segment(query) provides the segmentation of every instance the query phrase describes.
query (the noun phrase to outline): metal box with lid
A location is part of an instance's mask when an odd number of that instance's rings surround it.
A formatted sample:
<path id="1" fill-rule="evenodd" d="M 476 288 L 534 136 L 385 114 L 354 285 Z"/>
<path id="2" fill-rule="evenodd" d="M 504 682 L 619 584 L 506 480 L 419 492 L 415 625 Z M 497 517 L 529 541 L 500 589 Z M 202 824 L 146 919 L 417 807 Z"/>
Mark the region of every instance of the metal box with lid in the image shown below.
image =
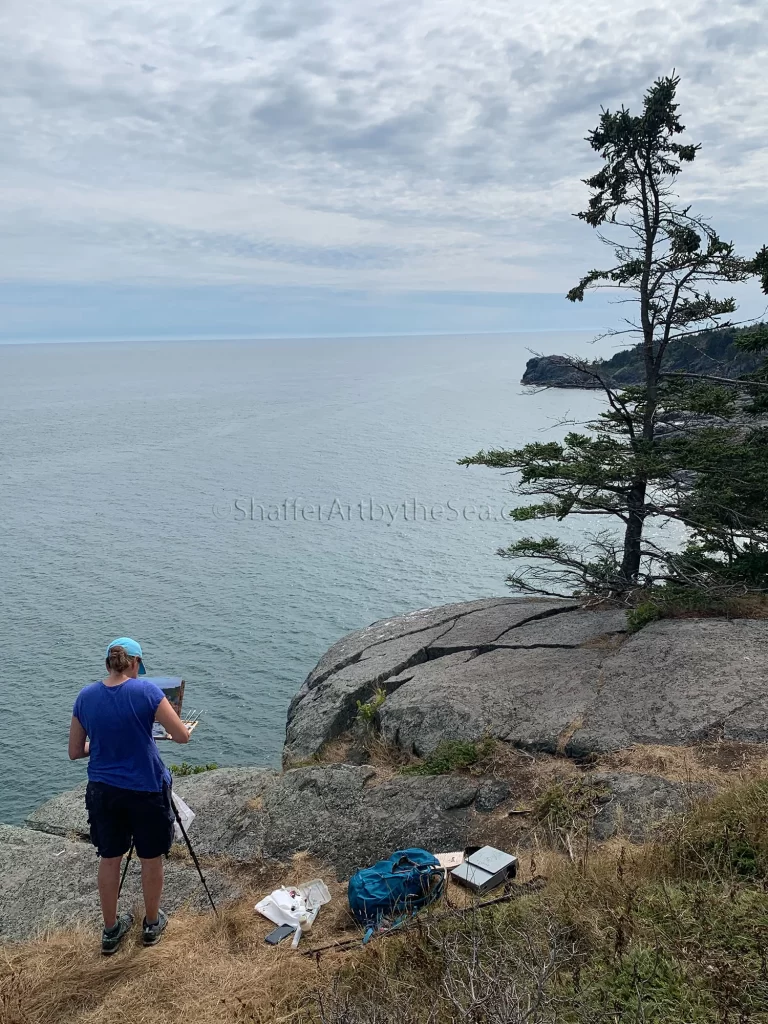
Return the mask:
<path id="1" fill-rule="evenodd" d="M 451 877 L 455 882 L 482 894 L 499 886 L 516 875 L 518 859 L 514 856 L 490 846 L 485 846 L 469 854 L 462 863 L 451 871 Z"/>

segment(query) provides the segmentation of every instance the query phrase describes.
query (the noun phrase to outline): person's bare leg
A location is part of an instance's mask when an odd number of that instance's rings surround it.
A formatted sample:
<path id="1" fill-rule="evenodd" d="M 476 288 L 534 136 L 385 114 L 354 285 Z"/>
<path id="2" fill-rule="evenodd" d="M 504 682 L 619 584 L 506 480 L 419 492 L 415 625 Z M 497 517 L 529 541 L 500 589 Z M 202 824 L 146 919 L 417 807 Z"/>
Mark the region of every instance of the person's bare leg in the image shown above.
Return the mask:
<path id="1" fill-rule="evenodd" d="M 102 858 L 99 862 L 97 880 L 103 918 L 105 928 L 109 930 L 117 923 L 117 910 L 122 857 Z"/>
<path id="2" fill-rule="evenodd" d="M 142 887 L 145 906 L 145 916 L 148 923 L 157 923 L 163 886 L 164 875 L 163 858 L 159 857 L 141 860 Z"/>

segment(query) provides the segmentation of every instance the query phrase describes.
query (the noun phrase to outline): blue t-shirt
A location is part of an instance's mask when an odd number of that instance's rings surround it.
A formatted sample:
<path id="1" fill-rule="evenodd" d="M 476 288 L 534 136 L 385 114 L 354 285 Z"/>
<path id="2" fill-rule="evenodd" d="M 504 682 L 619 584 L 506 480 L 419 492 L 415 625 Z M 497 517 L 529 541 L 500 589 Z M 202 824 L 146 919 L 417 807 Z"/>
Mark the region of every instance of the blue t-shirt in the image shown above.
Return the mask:
<path id="1" fill-rule="evenodd" d="M 75 702 L 73 714 L 81 723 L 90 740 L 89 779 L 125 789 L 153 792 L 162 790 L 164 782 L 170 782 L 169 772 L 161 759 L 152 732 L 156 711 L 165 694 L 155 683 L 136 678 L 131 678 L 116 686 L 108 687 L 101 681 L 95 682 L 82 689 Z"/>

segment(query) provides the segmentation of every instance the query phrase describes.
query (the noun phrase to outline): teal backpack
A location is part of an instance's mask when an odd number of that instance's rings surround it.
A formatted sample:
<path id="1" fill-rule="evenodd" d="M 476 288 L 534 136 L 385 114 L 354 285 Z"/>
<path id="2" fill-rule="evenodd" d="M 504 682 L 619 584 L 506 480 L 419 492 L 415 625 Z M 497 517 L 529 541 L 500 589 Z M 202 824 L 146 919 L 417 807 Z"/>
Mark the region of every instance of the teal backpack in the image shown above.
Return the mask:
<path id="1" fill-rule="evenodd" d="M 396 927 L 438 898 L 442 894 L 445 884 L 445 874 L 434 855 L 421 849 L 414 848 L 394 852 L 388 859 L 380 861 L 371 867 L 359 871 L 350 878 L 348 885 L 348 896 L 350 909 L 357 922 L 366 929 L 365 943 L 376 929 L 387 923 L 392 927 Z"/>

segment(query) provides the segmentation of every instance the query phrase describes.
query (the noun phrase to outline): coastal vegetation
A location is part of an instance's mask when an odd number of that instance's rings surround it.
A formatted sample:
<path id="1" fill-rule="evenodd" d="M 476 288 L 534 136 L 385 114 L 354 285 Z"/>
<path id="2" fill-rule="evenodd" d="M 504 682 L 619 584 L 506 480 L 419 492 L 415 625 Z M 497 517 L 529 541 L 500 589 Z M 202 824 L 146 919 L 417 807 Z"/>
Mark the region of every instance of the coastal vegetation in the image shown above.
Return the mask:
<path id="1" fill-rule="evenodd" d="M 162 946 L 150 953 L 137 947 L 115 961 L 100 962 L 88 930 L 57 933 L 34 941 L 5 947 L 0 969 L 0 1007 L 6 1024 L 105 1024 L 119 1018 L 125 1024 L 194 1022 L 198 1024 L 402 1024 L 602 1024 L 619 1020 L 625 1024 L 715 1024 L 765 1021 L 768 1011 L 768 917 L 764 893 L 768 882 L 768 782 L 746 778 L 710 803 L 694 804 L 688 812 L 665 823 L 650 843 L 592 846 L 589 836 L 595 795 L 579 784 L 545 791 L 533 810 L 555 837 L 569 835 L 559 850 L 540 847 L 521 853 L 520 883 L 511 901 L 482 909 L 456 904 L 434 908 L 407 932 L 360 947 L 308 957 L 265 946 L 247 900 L 222 911 L 219 918 L 189 913 L 177 915 Z"/>
<path id="2" fill-rule="evenodd" d="M 508 581 L 518 591 L 548 594 L 572 593 L 631 605 L 650 600 L 645 592 L 698 590 L 716 599 L 768 590 L 768 522 L 763 497 L 768 479 L 768 432 L 748 417 L 765 411 L 768 380 L 763 355 L 768 344 L 768 328 L 761 324 L 739 334 L 712 334 L 714 327 L 733 327 L 736 299 L 712 292 L 756 277 L 768 293 L 768 247 L 749 258 L 740 255 L 707 221 L 681 202 L 675 191 L 678 176 L 696 157 L 700 146 L 678 140 L 684 131 L 676 101 L 678 77 L 659 78 L 646 94 L 641 115 L 604 110 L 588 141 L 604 164 L 586 183 L 590 193 L 588 207 L 576 215 L 595 230 L 614 256 L 609 268 L 589 271 L 566 297 L 581 303 L 591 289 L 608 288 L 630 296 L 623 328 L 613 334 L 641 339 L 629 353 L 602 364 L 564 361 L 606 395 L 606 410 L 584 430 L 571 429 L 561 441 L 529 443 L 516 450 L 484 450 L 459 462 L 517 471 L 516 493 L 524 500 L 510 513 L 514 522 L 559 521 L 578 515 L 585 527 L 583 544 L 568 544 L 553 535 L 524 537 L 498 553 L 516 563 Z M 696 336 L 714 351 L 721 345 L 743 355 L 748 372 L 725 379 L 704 362 L 680 371 L 680 352 Z M 688 534 L 683 552 L 648 536 L 647 526 L 652 520 L 681 522 Z M 621 359 L 631 371 L 632 383 L 621 383 Z M 602 524 L 590 532 L 587 523 Z"/>
<path id="3" fill-rule="evenodd" d="M 373 1024 L 469 1021 L 473 1024 L 640 1022 L 670 1024 L 764 1020 L 768 1007 L 768 975 L 765 968 L 767 919 L 763 894 L 768 849 L 764 809 L 768 791 L 764 782 L 753 782 L 675 822 L 658 841 L 642 848 L 625 847 L 591 857 L 584 845 L 575 861 L 551 866 L 547 887 L 509 904 L 423 926 L 414 936 L 372 951 L 368 958 L 345 965 L 334 980 L 331 997 L 319 1002 L 322 1024 Z"/>
<path id="4" fill-rule="evenodd" d="M 168 767 L 174 777 L 184 777 L 198 774 L 217 769 L 218 763 L 208 763 L 196 765 L 184 761 L 180 764 L 170 764 Z"/>
<path id="5" fill-rule="evenodd" d="M 385 689 L 381 688 L 377 688 L 371 698 L 365 702 L 358 700 L 356 704 L 358 720 L 366 726 L 371 727 L 375 722 L 378 712 L 385 702 L 387 694 Z"/>
<path id="6" fill-rule="evenodd" d="M 400 770 L 403 775 L 428 776 L 441 775 L 473 766 L 493 751 L 494 741 L 490 738 L 480 742 L 453 740 L 444 740 L 439 743 L 434 751 L 423 759 L 414 764 L 404 766 Z"/>

